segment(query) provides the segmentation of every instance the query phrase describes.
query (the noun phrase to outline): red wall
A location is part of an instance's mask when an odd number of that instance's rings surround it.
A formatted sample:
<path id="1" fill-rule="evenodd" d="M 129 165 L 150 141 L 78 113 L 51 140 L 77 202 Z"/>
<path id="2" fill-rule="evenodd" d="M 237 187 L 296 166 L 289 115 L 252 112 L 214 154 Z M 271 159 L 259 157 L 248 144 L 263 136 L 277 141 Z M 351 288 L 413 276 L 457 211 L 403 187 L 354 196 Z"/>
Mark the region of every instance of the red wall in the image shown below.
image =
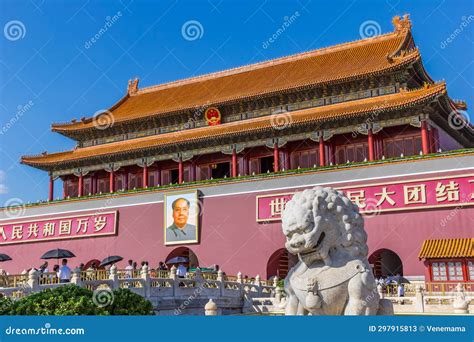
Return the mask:
<path id="1" fill-rule="evenodd" d="M 257 223 L 255 218 L 256 204 L 256 196 L 264 193 L 253 193 L 227 196 L 206 197 L 202 201 L 200 244 L 189 246 L 197 256 L 201 266 L 217 264 L 228 274 L 236 274 L 239 270 L 245 275 L 253 276 L 257 274 L 266 277 L 267 262 L 272 254 L 278 249 L 285 246 L 280 222 L 265 224 Z M 53 248 L 63 248 L 71 250 L 77 257 L 70 261 L 74 267 L 91 259 L 101 259 L 110 255 L 121 255 L 125 260 L 134 259 L 139 263 L 143 260 L 149 260 L 151 267 L 156 267 L 159 261 L 164 261 L 169 253 L 178 246 L 166 247 L 163 243 L 163 203 L 158 203 L 119 208 L 118 229 L 118 236 L 13 245 L 0 247 L 0 252 L 10 255 L 14 261 L 4 263 L 0 266 L 12 274 L 31 267 L 37 267 L 41 264 L 40 255 Z M 425 267 L 417 257 L 423 241 L 427 239 L 465 237 L 473 237 L 472 222 L 470 218 L 474 217 L 474 206 L 462 209 L 450 208 L 431 210 L 422 210 L 382 213 L 376 216 L 366 218 L 366 228 L 369 238 L 368 242 L 370 253 L 381 248 L 389 249 L 398 254 L 403 263 L 404 275 L 424 275 Z M 274 191 L 265 193 L 279 193 L 292 191 L 289 189 L 284 191 Z M 124 262 L 118 267 L 126 267 Z"/>

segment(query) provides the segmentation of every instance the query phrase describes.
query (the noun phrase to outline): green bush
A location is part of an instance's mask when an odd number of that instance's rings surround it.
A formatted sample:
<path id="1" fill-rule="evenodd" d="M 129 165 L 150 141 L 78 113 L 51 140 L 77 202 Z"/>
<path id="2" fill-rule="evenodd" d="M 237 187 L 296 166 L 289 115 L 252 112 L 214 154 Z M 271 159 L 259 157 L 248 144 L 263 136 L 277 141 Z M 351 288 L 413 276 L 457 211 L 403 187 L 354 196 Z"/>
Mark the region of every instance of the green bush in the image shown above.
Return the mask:
<path id="1" fill-rule="evenodd" d="M 154 315 L 152 304 L 141 296 L 133 293 L 130 290 L 124 289 L 113 291 L 113 301 L 108 305 L 99 305 L 108 303 L 102 303 L 98 298 L 94 298 L 94 293 L 90 290 L 73 285 L 64 285 L 52 289 L 48 289 L 32 294 L 13 302 L 9 299 L 1 299 L 0 304 L 0 314 L 7 315 L 115 315 Z"/>
<path id="2" fill-rule="evenodd" d="M 111 305 L 106 307 L 110 315 L 154 315 L 153 307 L 151 302 L 127 289 L 119 289 L 114 292 L 114 299 Z"/>
<path id="3" fill-rule="evenodd" d="M 87 289 L 71 285 L 64 285 L 52 289 L 48 289 L 35 293 L 29 295 L 14 302 L 7 314 L 14 315 L 108 315 L 107 310 L 96 305 L 92 300 L 93 292 Z"/>
<path id="4" fill-rule="evenodd" d="M 8 313 L 11 308 L 13 301 L 11 298 L 3 296 L 0 295 L 0 315 L 4 315 Z"/>

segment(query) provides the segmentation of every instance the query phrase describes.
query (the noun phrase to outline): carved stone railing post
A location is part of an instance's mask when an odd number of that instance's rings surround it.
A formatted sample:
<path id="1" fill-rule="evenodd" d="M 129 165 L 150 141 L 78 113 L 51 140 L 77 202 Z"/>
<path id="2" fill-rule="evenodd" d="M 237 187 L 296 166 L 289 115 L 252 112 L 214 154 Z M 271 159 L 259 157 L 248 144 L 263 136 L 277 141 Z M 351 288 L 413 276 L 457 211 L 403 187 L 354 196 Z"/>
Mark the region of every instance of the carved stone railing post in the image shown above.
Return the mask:
<path id="1" fill-rule="evenodd" d="M 205 306 L 205 315 L 208 316 L 216 316 L 218 313 L 218 309 L 216 303 L 211 299 L 209 299 Z"/>
<path id="2" fill-rule="evenodd" d="M 179 283 L 176 279 L 177 277 L 176 273 L 177 269 L 176 269 L 175 265 L 173 265 L 170 270 L 170 279 L 172 279 L 173 283 L 173 296 L 175 296 L 178 288 L 179 287 Z"/>
<path id="3" fill-rule="evenodd" d="M 71 283 L 76 285 L 77 286 L 82 287 L 82 282 L 80 277 L 81 269 L 79 268 L 75 268 L 72 272 L 71 279 Z"/>
<path id="4" fill-rule="evenodd" d="M 276 288 L 278 285 L 278 280 L 279 280 L 278 276 L 274 276 L 273 279 L 273 286 Z"/>
<path id="5" fill-rule="evenodd" d="M 219 283 L 219 292 L 220 296 L 222 296 L 224 292 L 225 286 L 224 282 L 225 280 L 224 273 L 220 268 L 217 273 L 217 280 Z"/>
<path id="6" fill-rule="evenodd" d="M 254 284 L 256 287 L 257 291 L 257 295 L 259 298 L 262 292 L 261 283 L 260 279 L 261 281 L 260 275 L 257 275 L 255 278 Z"/>
<path id="7" fill-rule="evenodd" d="M 237 274 L 237 282 L 241 283 L 242 285 L 243 281 L 242 274 L 243 273 L 239 272 Z"/>
<path id="8" fill-rule="evenodd" d="M 28 276 L 27 284 L 29 287 L 31 292 L 35 292 L 39 291 L 39 276 L 40 274 L 37 270 L 33 269 L 29 271 Z"/>
<path id="9" fill-rule="evenodd" d="M 110 269 L 109 278 L 111 281 L 112 279 L 112 289 L 114 290 L 119 288 L 120 287 L 118 274 L 117 273 L 117 268 L 115 264 L 113 264 Z"/>
<path id="10" fill-rule="evenodd" d="M 240 297 L 242 297 L 244 292 L 244 290 L 242 274 L 243 273 L 239 272 L 237 274 L 237 281 L 239 284 L 239 289 Z"/>
<path id="11" fill-rule="evenodd" d="M 144 295 L 145 298 L 149 298 L 150 294 L 151 282 L 148 267 L 146 264 L 142 266 L 140 274 L 142 279 L 143 279 Z"/>
<path id="12" fill-rule="evenodd" d="M 415 302 L 414 300 L 415 308 L 416 312 L 424 312 L 424 297 L 423 288 L 421 285 L 417 285 L 415 289 Z"/>
<path id="13" fill-rule="evenodd" d="M 276 287 L 275 292 L 275 305 L 279 305 L 281 303 L 282 299 L 282 291 L 280 287 Z"/>

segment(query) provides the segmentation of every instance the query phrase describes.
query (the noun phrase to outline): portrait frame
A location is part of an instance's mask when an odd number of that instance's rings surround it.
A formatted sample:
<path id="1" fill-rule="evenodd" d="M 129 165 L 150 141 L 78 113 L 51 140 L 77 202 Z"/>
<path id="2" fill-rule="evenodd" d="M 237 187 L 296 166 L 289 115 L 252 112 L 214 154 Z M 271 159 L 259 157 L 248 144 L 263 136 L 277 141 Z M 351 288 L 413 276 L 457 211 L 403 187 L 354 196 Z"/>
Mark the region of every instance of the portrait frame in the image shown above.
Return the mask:
<path id="1" fill-rule="evenodd" d="M 198 198 L 199 194 L 197 190 L 185 190 L 181 191 L 169 192 L 164 194 L 164 200 L 163 204 L 164 208 L 164 215 L 163 220 L 164 224 L 163 228 L 164 244 L 166 246 L 199 243 L 199 218 L 200 210 Z M 174 223 L 172 203 L 179 198 L 183 198 L 189 201 L 189 215 L 186 224 L 187 233 L 190 234 L 191 238 L 183 238 L 177 237 L 176 240 L 169 237 L 174 235 L 169 232 L 171 227 Z"/>

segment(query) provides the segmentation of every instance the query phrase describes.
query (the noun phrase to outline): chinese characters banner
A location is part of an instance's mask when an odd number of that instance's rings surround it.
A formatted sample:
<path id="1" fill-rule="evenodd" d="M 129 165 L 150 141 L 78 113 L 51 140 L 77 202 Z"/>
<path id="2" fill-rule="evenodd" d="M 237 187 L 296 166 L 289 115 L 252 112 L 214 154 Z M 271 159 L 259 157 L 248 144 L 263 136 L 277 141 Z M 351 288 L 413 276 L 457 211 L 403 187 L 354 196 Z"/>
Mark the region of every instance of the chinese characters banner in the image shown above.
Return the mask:
<path id="1" fill-rule="evenodd" d="M 117 216 L 117 211 L 112 212 L 104 212 L 80 215 L 61 217 L 51 219 L 23 220 L 24 221 L 9 222 L 4 224 L 0 222 L 0 245 L 7 245 L 12 244 L 65 239 L 69 239 L 110 235 L 116 234 Z"/>
<path id="2" fill-rule="evenodd" d="M 365 213 L 432 208 L 450 206 L 462 206 L 474 204 L 474 176 L 460 176 L 451 178 L 438 178 L 378 184 L 374 184 L 365 186 L 351 187 L 335 187 L 343 191 L 350 198 L 352 202 L 358 205 L 361 213 Z M 280 220 L 284 207 L 294 194 L 294 192 L 274 195 L 257 196 L 257 222 Z"/>

